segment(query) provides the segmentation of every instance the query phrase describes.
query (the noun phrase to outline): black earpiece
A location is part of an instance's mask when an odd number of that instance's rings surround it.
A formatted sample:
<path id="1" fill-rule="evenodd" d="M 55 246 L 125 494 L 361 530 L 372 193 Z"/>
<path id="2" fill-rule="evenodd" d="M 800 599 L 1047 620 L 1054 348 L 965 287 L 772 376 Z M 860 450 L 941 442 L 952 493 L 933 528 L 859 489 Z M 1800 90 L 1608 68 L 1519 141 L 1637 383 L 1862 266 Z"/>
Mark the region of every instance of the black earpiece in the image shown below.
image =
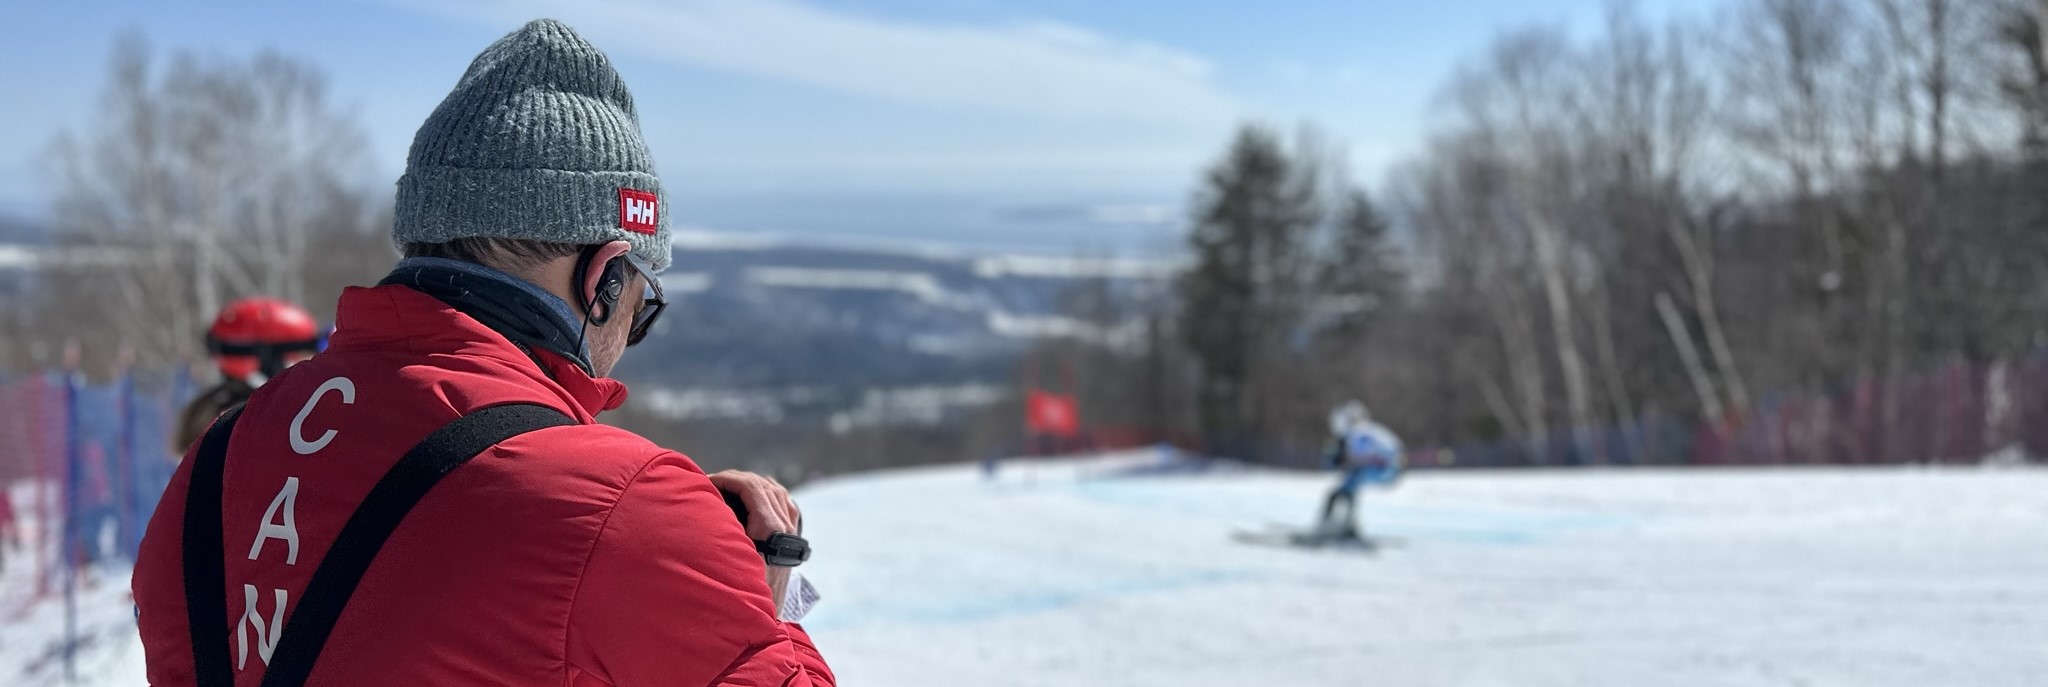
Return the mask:
<path id="1" fill-rule="evenodd" d="M 587 319 L 590 325 L 603 326 L 612 318 L 627 282 L 623 255 L 606 262 L 600 273 L 593 300 L 584 304 Z M 576 286 L 580 289 L 591 257 L 596 253 L 592 250 L 586 253 L 584 259 L 578 263 L 576 273 Z M 603 305 L 601 313 L 598 305 Z"/>
<path id="2" fill-rule="evenodd" d="M 602 326 L 610 319 L 622 296 L 626 280 L 625 268 L 623 263 L 624 257 L 609 260 L 601 271 L 595 295 L 597 301 L 605 306 L 602 319 L 592 318 L 595 324 Z"/>

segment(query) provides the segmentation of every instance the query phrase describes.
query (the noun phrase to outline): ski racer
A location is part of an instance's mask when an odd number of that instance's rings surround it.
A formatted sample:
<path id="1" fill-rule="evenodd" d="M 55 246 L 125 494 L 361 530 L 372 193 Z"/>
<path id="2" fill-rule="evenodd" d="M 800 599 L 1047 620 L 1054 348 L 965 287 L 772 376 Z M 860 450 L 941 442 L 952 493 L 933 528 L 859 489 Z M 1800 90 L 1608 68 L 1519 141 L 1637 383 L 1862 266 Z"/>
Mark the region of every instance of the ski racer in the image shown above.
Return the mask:
<path id="1" fill-rule="evenodd" d="M 1331 439 L 1325 451 L 1325 464 L 1342 472 L 1342 479 L 1326 498 L 1320 520 L 1320 536 L 1333 541 L 1363 541 L 1357 513 L 1357 492 L 1368 484 L 1391 485 L 1398 477 L 1404 465 L 1403 448 L 1399 438 L 1384 426 L 1372 420 L 1364 404 L 1354 400 L 1338 406 L 1330 415 Z"/>

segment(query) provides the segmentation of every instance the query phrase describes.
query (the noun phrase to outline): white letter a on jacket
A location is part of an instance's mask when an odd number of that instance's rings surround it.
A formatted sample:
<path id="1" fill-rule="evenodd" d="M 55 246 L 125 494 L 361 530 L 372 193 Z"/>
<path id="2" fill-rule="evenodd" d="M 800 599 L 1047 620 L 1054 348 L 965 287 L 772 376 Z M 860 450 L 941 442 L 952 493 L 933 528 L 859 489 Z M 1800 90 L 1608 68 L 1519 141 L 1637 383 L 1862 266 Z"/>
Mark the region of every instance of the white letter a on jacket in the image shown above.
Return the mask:
<path id="1" fill-rule="evenodd" d="M 248 560 L 257 560 L 264 544 L 269 538 L 284 539 L 288 546 L 286 563 L 295 566 L 299 545 L 299 539 L 295 524 L 294 512 L 299 483 L 298 477 L 288 477 L 287 482 L 267 508 L 257 536 L 248 554 Z M 282 510 L 282 523 L 274 522 L 278 517 Z"/>

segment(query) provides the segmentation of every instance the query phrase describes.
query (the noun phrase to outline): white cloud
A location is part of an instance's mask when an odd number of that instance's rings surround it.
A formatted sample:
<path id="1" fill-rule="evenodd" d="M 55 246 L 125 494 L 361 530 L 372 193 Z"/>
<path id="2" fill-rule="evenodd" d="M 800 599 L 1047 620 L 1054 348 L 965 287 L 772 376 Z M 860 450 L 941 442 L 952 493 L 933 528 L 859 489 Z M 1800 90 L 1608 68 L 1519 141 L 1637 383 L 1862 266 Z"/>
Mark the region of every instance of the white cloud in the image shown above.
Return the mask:
<path id="1" fill-rule="evenodd" d="M 537 15 L 558 17 L 609 51 L 624 51 L 689 65 L 787 81 L 887 100 L 1030 114 L 1161 122 L 1211 123 L 1230 119 L 1240 108 L 1211 82 L 1209 63 L 1188 53 L 1135 41 L 1118 39 L 1066 24 L 1039 22 L 989 26 L 908 21 L 861 16 L 791 0 L 689 0 L 659 4 L 642 0 L 586 0 L 572 3 L 543 0 L 497 0 L 490 2 L 439 2 L 429 5 L 436 13 L 509 27 Z"/>

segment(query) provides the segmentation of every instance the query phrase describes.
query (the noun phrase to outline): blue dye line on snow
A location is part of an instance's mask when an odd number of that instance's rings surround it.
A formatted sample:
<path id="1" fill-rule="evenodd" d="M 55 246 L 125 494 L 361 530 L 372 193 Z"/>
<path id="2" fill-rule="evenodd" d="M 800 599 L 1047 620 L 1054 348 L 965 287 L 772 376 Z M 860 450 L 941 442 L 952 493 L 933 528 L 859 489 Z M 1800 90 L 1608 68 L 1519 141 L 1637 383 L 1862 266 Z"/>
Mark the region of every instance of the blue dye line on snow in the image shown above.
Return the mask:
<path id="1" fill-rule="evenodd" d="M 1603 513 L 1569 513 L 1463 508 L 1378 502 L 1369 491 L 1359 499 L 1366 530 L 1416 540 L 1431 540 L 1480 545 L 1530 545 L 1575 532 L 1631 526 L 1641 521 L 1637 516 Z M 1144 510 L 1170 512 L 1243 527 L 1256 527 L 1296 521 L 1305 525 L 1320 506 L 1320 494 L 1315 502 L 1276 501 L 1271 494 L 1235 492 L 1223 489 L 1188 489 L 1186 485 L 1139 480 L 1119 481 L 1108 480 L 1073 484 L 1074 493 L 1089 501 Z"/>
<path id="2" fill-rule="evenodd" d="M 898 603 L 856 605 L 839 607 L 821 605 L 818 616 L 804 623 L 808 629 L 829 631 L 853 626 L 886 623 L 921 624 L 960 624 L 1051 611 L 1126 597 L 1233 583 L 1253 578 L 1252 573 L 1229 570 L 1199 570 L 1180 574 L 1120 578 L 1082 586 L 1056 587 L 1001 593 L 967 599 L 908 600 Z"/>

